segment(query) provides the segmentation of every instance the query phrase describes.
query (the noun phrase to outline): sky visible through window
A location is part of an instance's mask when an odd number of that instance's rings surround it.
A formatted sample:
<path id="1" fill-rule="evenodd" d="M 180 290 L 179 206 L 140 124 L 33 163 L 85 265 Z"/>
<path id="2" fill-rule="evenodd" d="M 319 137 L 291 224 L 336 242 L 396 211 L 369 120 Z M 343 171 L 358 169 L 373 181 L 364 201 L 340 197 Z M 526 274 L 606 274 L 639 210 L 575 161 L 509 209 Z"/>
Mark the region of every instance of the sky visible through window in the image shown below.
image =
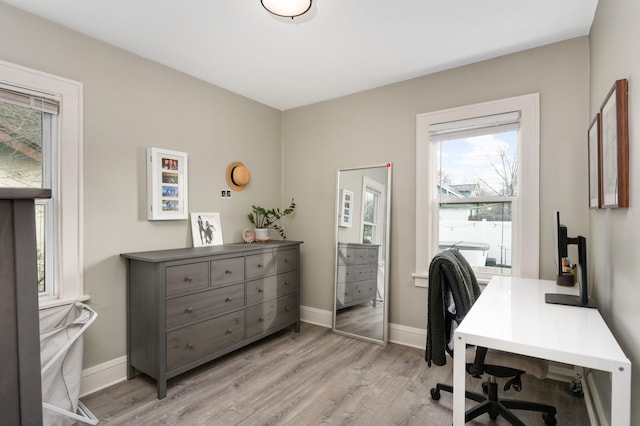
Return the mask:
<path id="1" fill-rule="evenodd" d="M 439 142 L 438 163 L 438 170 L 442 171 L 439 177 L 443 183 L 449 185 L 480 184 L 486 192 L 481 195 L 504 195 L 495 192 L 503 190 L 508 167 L 517 167 L 517 147 L 518 131 L 513 131 L 507 132 Z"/>

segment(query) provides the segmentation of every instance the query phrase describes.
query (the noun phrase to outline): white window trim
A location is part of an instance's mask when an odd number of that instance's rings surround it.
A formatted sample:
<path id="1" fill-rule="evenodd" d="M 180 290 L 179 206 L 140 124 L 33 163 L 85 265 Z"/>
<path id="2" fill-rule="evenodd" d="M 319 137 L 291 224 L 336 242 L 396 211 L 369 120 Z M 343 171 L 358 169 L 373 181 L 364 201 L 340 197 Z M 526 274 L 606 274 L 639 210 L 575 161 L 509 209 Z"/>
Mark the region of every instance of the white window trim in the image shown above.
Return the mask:
<path id="1" fill-rule="evenodd" d="M 519 205 L 514 204 L 514 220 L 518 238 L 514 238 L 512 250 L 515 254 L 513 262 L 512 275 L 517 277 L 538 278 L 539 274 L 539 169 L 540 123 L 539 93 L 526 95 L 417 115 L 416 120 L 416 253 L 413 277 L 415 286 L 428 287 L 428 271 L 430 259 L 435 255 L 437 245 L 434 241 L 437 231 L 434 227 L 433 215 L 437 213 L 437 200 L 435 194 L 429 194 L 429 190 L 436 179 L 436 161 L 433 144 L 429 137 L 429 127 L 435 124 L 515 111 L 521 111 L 520 139 L 518 145 L 518 159 Z"/>
<path id="2" fill-rule="evenodd" d="M 378 203 L 376 213 L 376 239 L 378 243 L 383 240 L 383 227 L 382 225 L 384 216 L 382 212 L 386 211 L 386 207 L 385 203 L 386 199 L 386 190 L 385 185 L 373 179 L 363 175 L 361 207 L 361 217 L 360 224 L 361 222 L 360 237 L 361 241 L 363 240 L 365 223 L 364 216 L 365 202 L 367 187 L 379 193 Z"/>
<path id="3" fill-rule="evenodd" d="M 81 83 L 0 60 L 0 83 L 11 85 L 49 95 L 60 102 L 57 161 L 58 165 L 58 184 L 56 188 L 51 188 L 53 192 L 58 194 L 58 206 L 56 216 L 58 235 L 54 249 L 57 253 L 56 273 L 54 279 L 58 294 L 52 298 L 44 297 L 40 299 L 40 308 L 89 299 L 84 293 L 83 266 L 83 181 L 82 173 L 83 153 L 83 87 Z M 64 167 L 59 166 L 64 159 Z"/>

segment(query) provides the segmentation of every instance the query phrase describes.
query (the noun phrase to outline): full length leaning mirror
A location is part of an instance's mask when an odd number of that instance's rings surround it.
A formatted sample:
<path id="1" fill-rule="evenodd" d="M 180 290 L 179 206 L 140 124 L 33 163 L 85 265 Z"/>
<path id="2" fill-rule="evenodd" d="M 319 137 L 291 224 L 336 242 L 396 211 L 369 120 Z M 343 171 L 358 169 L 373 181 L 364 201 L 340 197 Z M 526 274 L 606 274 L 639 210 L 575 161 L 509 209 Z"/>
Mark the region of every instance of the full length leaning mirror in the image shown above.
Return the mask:
<path id="1" fill-rule="evenodd" d="M 335 270 L 333 331 L 342 334 L 378 343 L 386 344 L 388 340 L 388 281 L 391 180 L 391 163 L 380 164 L 337 170 L 336 199 L 335 250 Z"/>

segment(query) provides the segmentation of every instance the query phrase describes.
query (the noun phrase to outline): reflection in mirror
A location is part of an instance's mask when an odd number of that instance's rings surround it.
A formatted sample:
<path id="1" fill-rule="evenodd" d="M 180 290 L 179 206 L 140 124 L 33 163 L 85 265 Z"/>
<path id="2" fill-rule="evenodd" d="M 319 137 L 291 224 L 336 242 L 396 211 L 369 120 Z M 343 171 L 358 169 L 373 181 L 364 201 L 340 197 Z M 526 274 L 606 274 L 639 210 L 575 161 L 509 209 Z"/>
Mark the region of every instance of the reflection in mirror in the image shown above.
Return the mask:
<path id="1" fill-rule="evenodd" d="M 386 344 L 388 337 L 388 278 L 390 203 L 391 163 L 377 165 L 360 167 L 339 170 L 337 174 L 337 211 L 335 249 L 335 288 L 333 330 L 338 333 Z"/>

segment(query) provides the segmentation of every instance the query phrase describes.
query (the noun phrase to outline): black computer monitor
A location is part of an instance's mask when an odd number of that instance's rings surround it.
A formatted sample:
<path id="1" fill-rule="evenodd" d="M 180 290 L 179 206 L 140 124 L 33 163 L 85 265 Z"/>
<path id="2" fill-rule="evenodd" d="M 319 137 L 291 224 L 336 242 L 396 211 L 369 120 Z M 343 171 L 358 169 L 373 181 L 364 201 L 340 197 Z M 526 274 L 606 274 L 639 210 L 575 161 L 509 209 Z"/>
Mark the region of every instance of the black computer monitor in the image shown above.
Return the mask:
<path id="1" fill-rule="evenodd" d="M 554 250 L 557 276 L 556 282 L 563 285 L 566 281 L 566 273 L 563 272 L 562 259 L 568 256 L 568 245 L 575 244 L 578 248 L 578 276 L 580 295 L 571 295 L 555 293 L 549 293 L 545 294 L 545 299 L 546 303 L 583 307 L 596 308 L 596 304 L 588 295 L 587 256 L 586 238 L 582 236 L 574 237 L 568 237 L 567 227 L 561 224 L 559 211 L 554 213 Z"/>

